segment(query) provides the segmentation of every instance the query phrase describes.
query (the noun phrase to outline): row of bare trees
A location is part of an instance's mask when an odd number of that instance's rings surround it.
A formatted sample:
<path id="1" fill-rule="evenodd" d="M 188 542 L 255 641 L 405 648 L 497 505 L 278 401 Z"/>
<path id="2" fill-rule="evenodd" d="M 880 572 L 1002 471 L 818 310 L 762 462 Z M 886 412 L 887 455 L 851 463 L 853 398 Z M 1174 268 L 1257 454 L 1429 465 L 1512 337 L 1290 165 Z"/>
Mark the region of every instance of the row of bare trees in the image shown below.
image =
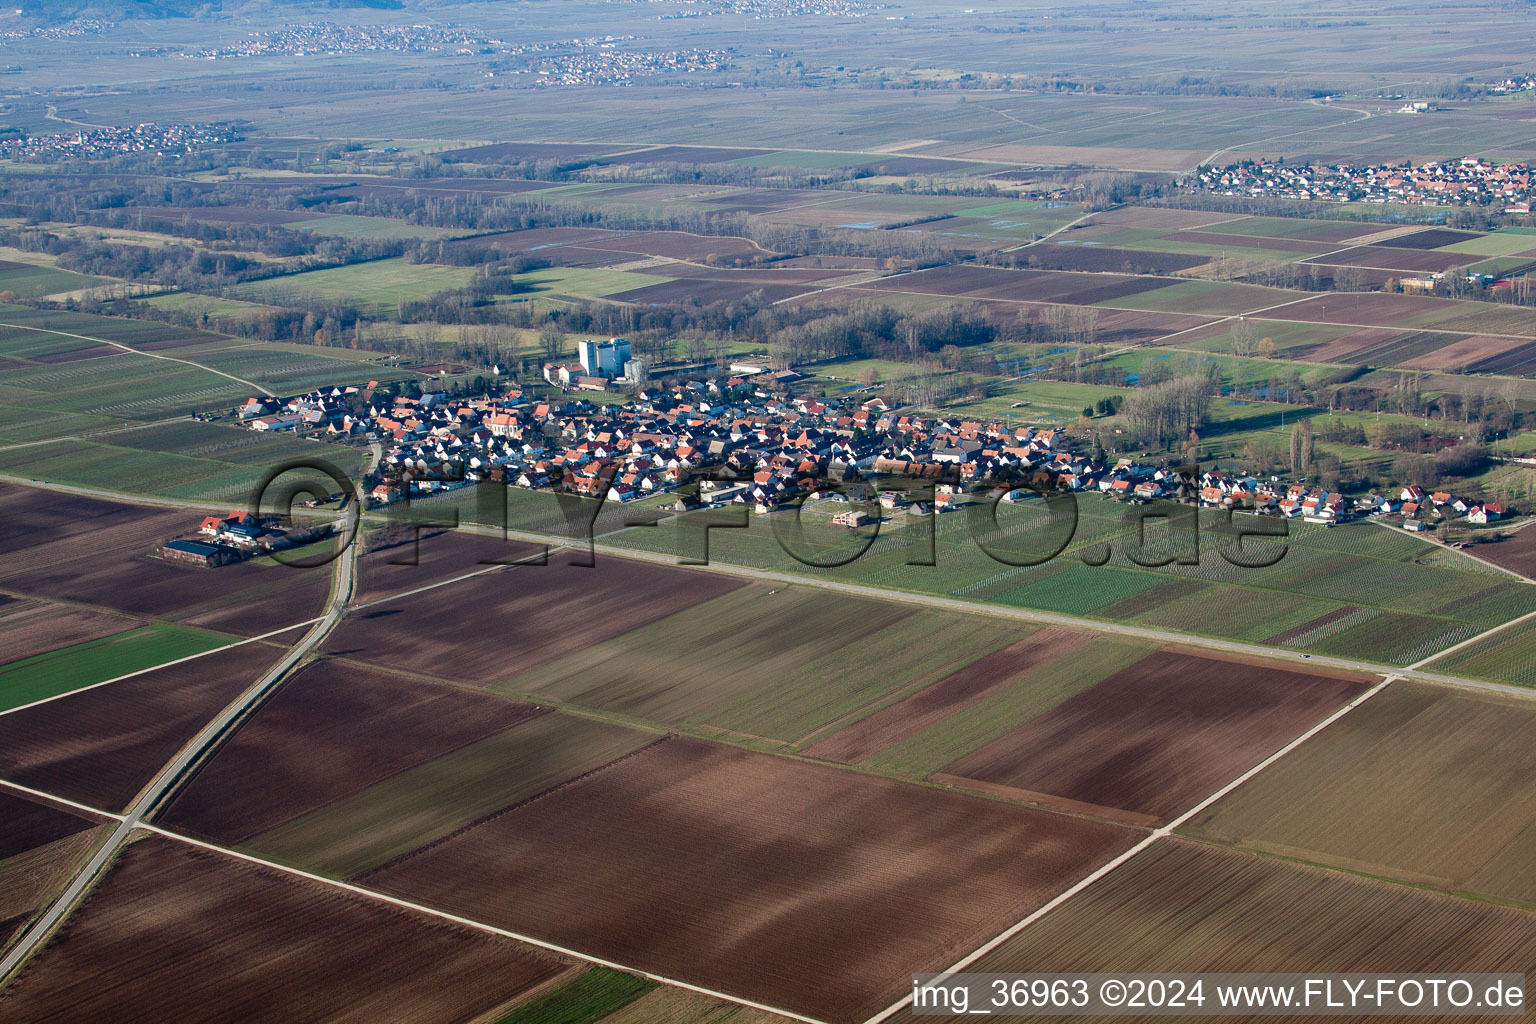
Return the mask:
<path id="1" fill-rule="evenodd" d="M 1207 419 L 1211 399 L 1215 389 L 1213 380 L 1209 376 L 1187 375 L 1129 391 L 1125 396 L 1121 413 L 1140 441 L 1151 447 L 1162 447 L 1201 428 Z"/>

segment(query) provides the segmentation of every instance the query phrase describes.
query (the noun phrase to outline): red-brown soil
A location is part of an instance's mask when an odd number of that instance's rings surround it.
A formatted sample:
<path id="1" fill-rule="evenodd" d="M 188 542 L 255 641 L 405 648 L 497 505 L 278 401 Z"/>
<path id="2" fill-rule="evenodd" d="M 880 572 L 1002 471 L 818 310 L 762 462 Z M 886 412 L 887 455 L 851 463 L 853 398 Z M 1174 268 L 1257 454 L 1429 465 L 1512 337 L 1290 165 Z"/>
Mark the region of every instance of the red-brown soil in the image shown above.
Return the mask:
<path id="1" fill-rule="evenodd" d="M 1092 634 L 1046 627 L 1010 645 L 965 666 L 920 691 L 838 731 L 804 751 L 811 756 L 846 763 L 859 762 L 935 724 L 969 704 L 1001 688 L 1025 672 L 1069 654 L 1092 639 Z"/>
<path id="2" fill-rule="evenodd" d="M 1198 973 L 1203 972 L 1428 972 L 1449 971 L 1530 973 L 1536 969 L 1536 917 L 1527 912 L 1287 861 L 1178 840 L 1165 839 L 983 957 L 968 970 L 991 973 L 1050 972 Z M 936 1018 L 912 1014 L 909 1008 L 888 1019 L 894 1024 L 922 1024 Z M 1413 1020 L 1471 1020 L 1472 1015 L 1445 1013 Z M 1257 1021 L 1280 1019 L 1256 1015 L 1243 1019 Z"/>
<path id="3" fill-rule="evenodd" d="M 491 570 L 494 562 L 536 557 L 546 549 L 545 545 L 451 530 L 422 530 L 418 541 L 406 528 L 370 537 L 368 551 L 359 558 L 359 576 L 355 603 L 364 603 L 425 586 L 430 586 L 469 573 Z"/>
<path id="4" fill-rule="evenodd" d="M 493 936 L 160 837 L 134 842 L 51 942 L 0 996 L 0 1016 L 12 1023 L 103 1020 L 149 1024 L 238 1021 L 244 1024 L 290 1024 L 295 1021 L 414 1022 L 465 1021 L 490 1016 L 532 987 L 560 974 L 568 965 L 553 957 Z"/>
<path id="5" fill-rule="evenodd" d="M 43 801 L 34 800 L 10 790 L 0 789 L 0 861 L 88 829 L 108 819 L 86 816 Z"/>
<path id="6" fill-rule="evenodd" d="M 416 680 L 332 661 L 312 664 L 282 686 L 194 776 L 161 817 L 165 826 L 225 845 L 235 845 L 270 828 L 542 713 L 542 709 L 458 687 Z"/>
<path id="7" fill-rule="evenodd" d="M 1385 246 L 1426 250 L 1478 238 L 1478 233 L 1436 228 L 1393 237 L 1378 244 Z"/>
<path id="8" fill-rule="evenodd" d="M 1466 553 L 1490 563 L 1512 571 L 1528 578 L 1536 578 L 1536 530 L 1525 528 L 1494 542 L 1484 542 L 1464 548 Z"/>
<path id="9" fill-rule="evenodd" d="M 1365 688 L 1362 682 L 1162 650 L 1132 665 L 946 768 L 946 773 L 1104 806 L 1171 818 L 1269 754 Z"/>
<path id="10" fill-rule="evenodd" d="M 549 563 L 501 570 L 355 612 L 329 638 L 326 649 L 385 666 L 478 683 L 494 683 L 580 647 L 615 636 L 743 586 L 744 580 L 604 555 L 597 556 L 595 568 L 572 566 L 569 553 L 550 556 Z"/>
<path id="11" fill-rule="evenodd" d="M 1404 360 L 1400 365 L 1436 370 L 1463 371 L 1475 366 L 1482 368 L 1488 364 L 1513 359 L 1524 361 L 1531 353 L 1519 351 L 1533 348 L 1530 339 L 1503 338 L 1483 335 L 1475 335 L 1457 341 L 1453 340 L 1435 351 L 1415 359 Z"/>
<path id="12" fill-rule="evenodd" d="M 673 738 L 363 876 L 364 884 L 657 973 L 840 1024 L 861 1020 L 902 993 L 910 973 L 946 967 L 1133 842 L 1138 833 L 1127 829 L 688 739 Z"/>
<path id="13" fill-rule="evenodd" d="M 1320 259 L 1322 263 L 1398 270 L 1417 273 L 1424 272 L 1442 272 L 1453 266 L 1466 266 L 1478 261 L 1478 257 L 1462 253 L 1449 253 L 1409 248 L 1397 248 L 1378 245 L 1364 245 L 1341 252 L 1337 252 Z"/>
<path id="14" fill-rule="evenodd" d="M 1453 300 L 1385 293 L 1323 293 L 1306 301 L 1289 305 L 1273 313 L 1274 319 L 1374 326 L 1390 325 L 1415 316 L 1452 308 L 1463 308 Z M 1256 314 L 1256 319 L 1264 320 L 1265 314 Z"/>
<path id="15" fill-rule="evenodd" d="M 121 810 L 167 761 L 226 705 L 255 682 L 283 653 L 279 648 L 256 642 L 81 692 L 0 716 L 0 777 L 107 810 Z"/>
<path id="16" fill-rule="evenodd" d="M 14 662 L 76 644 L 122 632 L 142 624 L 142 620 L 94 612 L 52 604 L 6 599 L 0 601 L 0 633 L 5 637 L 4 663 Z"/>

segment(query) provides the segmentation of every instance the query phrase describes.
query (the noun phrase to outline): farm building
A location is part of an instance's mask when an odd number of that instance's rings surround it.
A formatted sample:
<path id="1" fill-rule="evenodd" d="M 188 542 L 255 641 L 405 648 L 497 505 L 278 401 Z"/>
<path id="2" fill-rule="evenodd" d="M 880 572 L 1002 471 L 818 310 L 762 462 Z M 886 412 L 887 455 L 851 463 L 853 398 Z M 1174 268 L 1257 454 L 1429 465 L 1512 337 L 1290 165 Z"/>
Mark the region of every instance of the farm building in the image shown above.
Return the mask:
<path id="1" fill-rule="evenodd" d="M 200 541 L 179 539 L 167 542 L 159 549 L 162 556 L 174 561 L 205 567 L 215 567 L 230 564 L 239 560 L 240 554 L 233 549 L 222 545 L 210 544 Z"/>

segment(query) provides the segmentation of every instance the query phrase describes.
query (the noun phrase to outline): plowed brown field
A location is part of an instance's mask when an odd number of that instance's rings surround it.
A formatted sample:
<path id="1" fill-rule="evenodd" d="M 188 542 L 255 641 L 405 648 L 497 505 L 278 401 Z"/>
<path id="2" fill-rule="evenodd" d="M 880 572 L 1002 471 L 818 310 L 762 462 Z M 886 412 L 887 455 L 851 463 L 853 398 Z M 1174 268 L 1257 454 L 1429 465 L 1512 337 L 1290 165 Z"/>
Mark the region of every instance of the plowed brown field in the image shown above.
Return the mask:
<path id="1" fill-rule="evenodd" d="M 1132 830 L 691 740 L 674 738 L 361 877 L 361 883 L 661 974 L 840 1024 L 863 1019 L 906 989 L 912 971 L 945 967 L 1135 841 Z"/>
<path id="2" fill-rule="evenodd" d="M 431 683 L 332 661 L 311 665 L 290 680 L 200 769 L 162 816 L 168 827 L 231 846 L 279 824 L 343 798 L 391 776 L 444 755 L 541 713 L 536 707 L 448 685 Z"/>
<path id="3" fill-rule="evenodd" d="M 1317 868 L 1174 840 L 1163 840 L 967 968 L 975 972 L 1111 972 L 1124 973 L 1223 972 L 1536 972 L 1536 915 Z M 888 1019 L 899 1024 L 920 1024 L 935 1018 L 913 1015 L 909 1008 Z M 1086 1017 L 1046 1017 L 1035 1019 L 1082 1022 Z M 1398 1018 L 1473 1020 L 1468 1016 Z M 1274 1021 L 1276 1017 L 1241 1018 Z"/>
<path id="4" fill-rule="evenodd" d="M 52 941 L 0 996 L 0 1017 L 13 1024 L 50 1021 L 105 1021 L 151 1024 L 234 1021 L 244 1024 L 290 1024 L 295 1021 L 366 1022 L 464 1022 L 491 1013 L 567 967 L 562 961 L 490 935 L 375 902 L 156 836 L 133 843 Z"/>
<path id="5" fill-rule="evenodd" d="M 966 705 L 992 693 L 1027 671 L 1066 655 L 1086 644 L 1093 637 L 1092 633 L 1046 628 L 965 666 L 941 680 L 833 734 L 805 751 L 810 756 L 847 763 L 859 762 L 940 721 Z"/>
<path id="6" fill-rule="evenodd" d="M 570 554 L 555 554 L 546 565 L 521 567 L 487 574 L 360 611 L 348 617 L 326 643 L 328 649 L 382 665 L 474 682 L 494 683 L 559 656 L 569 650 L 618 635 L 744 585 L 742 580 L 603 555 L 591 569 L 572 565 Z"/>
<path id="7" fill-rule="evenodd" d="M 242 563 L 211 570 L 195 569 L 152 557 L 152 552 L 164 541 L 196 527 L 201 517 L 196 511 L 170 511 L 0 483 L 0 581 L 0 588 L 28 595 L 95 605 L 136 615 L 189 619 L 210 628 L 251 636 L 319 615 L 328 594 L 331 574 L 329 568 L 299 569 Z"/>
<path id="8" fill-rule="evenodd" d="M 0 716 L 0 777 L 107 810 L 120 810 L 195 733 L 282 656 L 281 648 L 258 643 L 234 648 Z"/>
<path id="9" fill-rule="evenodd" d="M 1170 818 L 1257 762 L 1364 689 L 1363 682 L 1163 650 L 1147 657 L 948 767 L 945 773 L 1096 805 Z"/>

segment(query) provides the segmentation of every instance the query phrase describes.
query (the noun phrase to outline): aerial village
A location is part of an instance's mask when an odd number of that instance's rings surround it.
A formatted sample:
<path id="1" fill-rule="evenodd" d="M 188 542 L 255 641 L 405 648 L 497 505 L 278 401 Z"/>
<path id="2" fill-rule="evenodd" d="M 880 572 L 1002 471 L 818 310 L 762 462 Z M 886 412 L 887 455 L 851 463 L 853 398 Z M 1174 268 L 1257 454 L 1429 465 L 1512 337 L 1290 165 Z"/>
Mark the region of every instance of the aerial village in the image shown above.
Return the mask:
<path id="1" fill-rule="evenodd" d="M 1505 507 L 1414 487 L 1353 497 L 1276 477 L 1260 477 L 1209 467 L 1192 474 L 1171 455 L 1160 462 L 1112 459 L 1100 450 L 1085 451 L 1062 429 L 988 423 L 892 407 L 869 387 L 834 399 L 795 393 L 799 372 L 733 363 L 727 376 L 701 376 L 667 387 L 651 384 L 624 339 L 582 342 L 577 363 L 545 365 L 544 377 L 560 391 L 541 398 L 509 385 L 469 398 L 435 392 L 407 395 L 378 385 L 329 387 L 287 398 L 250 397 L 232 413 L 242 426 L 257 432 L 288 431 L 339 441 L 379 443 L 385 455 L 368 491 L 369 504 L 377 507 L 487 482 L 681 511 L 740 504 L 761 515 L 821 505 L 828 527 L 860 527 L 877 499 L 884 518 L 936 515 L 993 498 L 1012 504 L 1054 491 L 1095 494 L 1131 505 L 1166 500 L 1329 525 L 1374 516 L 1416 533 L 1456 520 L 1475 525 L 1499 521 Z M 166 552 L 179 560 L 224 565 L 287 544 L 282 531 L 237 511 L 204 520 L 192 551 Z M 631 392 L 621 404 L 593 392 L 621 385 Z"/>

